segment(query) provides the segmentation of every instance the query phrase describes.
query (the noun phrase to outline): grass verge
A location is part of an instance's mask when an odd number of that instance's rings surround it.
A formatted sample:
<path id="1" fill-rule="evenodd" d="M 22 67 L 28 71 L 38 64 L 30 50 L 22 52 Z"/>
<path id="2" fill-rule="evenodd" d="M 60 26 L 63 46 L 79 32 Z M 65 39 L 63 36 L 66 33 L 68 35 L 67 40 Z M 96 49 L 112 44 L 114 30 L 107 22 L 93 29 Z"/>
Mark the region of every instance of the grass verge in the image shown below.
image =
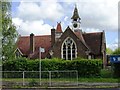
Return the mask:
<path id="1" fill-rule="evenodd" d="M 114 83 L 118 83 L 118 82 L 120 79 L 120 78 L 78 78 L 78 82 L 103 82 Z M 53 81 L 60 81 L 58 82 L 63 81 L 77 81 L 77 79 L 75 78 L 67 79 L 69 78 L 56 78 L 54 79 L 50 79 Z M 17 82 L 21 82 L 24 80 L 21 78 L 3 78 L 2 81 L 10 81 Z M 24 81 L 30 81 L 34 79 L 35 81 L 39 82 L 40 79 L 38 78 L 25 78 Z M 40 80 L 45 81 L 47 81 L 45 82 L 49 81 L 49 78 L 45 79 L 47 78 L 45 78 Z"/>

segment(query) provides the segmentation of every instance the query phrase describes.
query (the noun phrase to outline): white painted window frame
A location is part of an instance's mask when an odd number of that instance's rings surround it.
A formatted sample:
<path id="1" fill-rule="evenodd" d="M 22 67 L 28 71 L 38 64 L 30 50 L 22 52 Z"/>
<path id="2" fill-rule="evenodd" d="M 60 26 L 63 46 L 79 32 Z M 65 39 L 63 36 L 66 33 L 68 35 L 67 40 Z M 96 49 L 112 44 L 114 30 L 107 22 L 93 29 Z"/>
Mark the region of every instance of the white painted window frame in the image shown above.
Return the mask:
<path id="1" fill-rule="evenodd" d="M 68 47 L 66 43 L 66 42 L 68 39 L 72 40 L 72 44 L 70 45 L 71 51 L 71 61 L 73 59 L 72 54 L 72 46 L 74 42 L 75 48 L 75 58 L 77 58 L 77 46 L 75 42 L 71 37 L 67 37 L 62 44 L 61 49 L 61 58 L 64 59 L 63 56 L 63 46 L 65 42 L 66 48 L 66 60 L 68 60 Z"/>

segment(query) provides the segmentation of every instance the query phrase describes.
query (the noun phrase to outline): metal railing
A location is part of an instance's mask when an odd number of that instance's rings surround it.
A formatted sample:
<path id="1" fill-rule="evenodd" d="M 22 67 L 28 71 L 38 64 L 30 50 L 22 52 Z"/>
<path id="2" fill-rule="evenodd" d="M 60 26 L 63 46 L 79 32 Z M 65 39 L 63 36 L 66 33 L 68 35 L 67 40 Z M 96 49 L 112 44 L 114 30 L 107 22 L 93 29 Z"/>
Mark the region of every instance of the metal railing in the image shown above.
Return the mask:
<path id="1" fill-rule="evenodd" d="M 8 87 L 11 86 L 9 87 L 14 86 L 32 86 L 30 87 L 39 86 L 37 87 L 42 86 L 50 86 L 48 87 L 57 86 L 71 86 L 78 85 L 78 71 L 74 70 L 69 70 L 71 71 L 40 71 L 42 72 L 36 71 L 3 71 L 2 74 L 2 86 Z"/>

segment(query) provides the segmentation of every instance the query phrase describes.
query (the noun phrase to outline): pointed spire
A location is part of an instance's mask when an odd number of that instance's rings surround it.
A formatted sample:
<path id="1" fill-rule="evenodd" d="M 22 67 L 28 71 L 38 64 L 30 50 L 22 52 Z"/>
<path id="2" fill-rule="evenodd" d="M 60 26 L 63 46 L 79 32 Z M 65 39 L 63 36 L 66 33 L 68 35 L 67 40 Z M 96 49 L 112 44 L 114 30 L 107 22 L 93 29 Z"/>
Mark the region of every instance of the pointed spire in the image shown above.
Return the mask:
<path id="1" fill-rule="evenodd" d="M 74 8 L 73 17 L 72 15 L 71 19 L 75 20 L 79 19 L 80 20 L 82 19 L 80 18 L 78 12 L 76 4 L 75 6 L 75 10 Z"/>
<path id="2" fill-rule="evenodd" d="M 57 25 L 56 32 L 60 32 L 61 33 L 62 32 L 61 21 L 59 24 L 57 21 Z"/>

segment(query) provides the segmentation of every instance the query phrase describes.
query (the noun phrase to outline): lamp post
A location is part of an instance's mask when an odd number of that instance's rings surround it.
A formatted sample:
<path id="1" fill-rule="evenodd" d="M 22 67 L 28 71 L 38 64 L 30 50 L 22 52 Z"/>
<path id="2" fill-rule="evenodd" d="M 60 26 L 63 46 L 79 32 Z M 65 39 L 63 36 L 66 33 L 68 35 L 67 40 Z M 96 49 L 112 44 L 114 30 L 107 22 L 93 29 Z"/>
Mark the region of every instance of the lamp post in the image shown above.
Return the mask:
<path id="1" fill-rule="evenodd" d="M 39 71 L 40 83 L 40 87 L 41 85 L 41 46 L 39 49 L 39 61 L 40 59 L 39 64 Z"/>
<path id="2" fill-rule="evenodd" d="M 40 79 L 40 86 L 41 84 L 41 53 L 43 52 L 44 54 L 45 50 L 45 49 L 41 47 L 39 47 L 39 61 L 40 59 L 39 63 L 39 67 L 40 75 L 39 73 L 40 77 L 39 75 Z"/>

